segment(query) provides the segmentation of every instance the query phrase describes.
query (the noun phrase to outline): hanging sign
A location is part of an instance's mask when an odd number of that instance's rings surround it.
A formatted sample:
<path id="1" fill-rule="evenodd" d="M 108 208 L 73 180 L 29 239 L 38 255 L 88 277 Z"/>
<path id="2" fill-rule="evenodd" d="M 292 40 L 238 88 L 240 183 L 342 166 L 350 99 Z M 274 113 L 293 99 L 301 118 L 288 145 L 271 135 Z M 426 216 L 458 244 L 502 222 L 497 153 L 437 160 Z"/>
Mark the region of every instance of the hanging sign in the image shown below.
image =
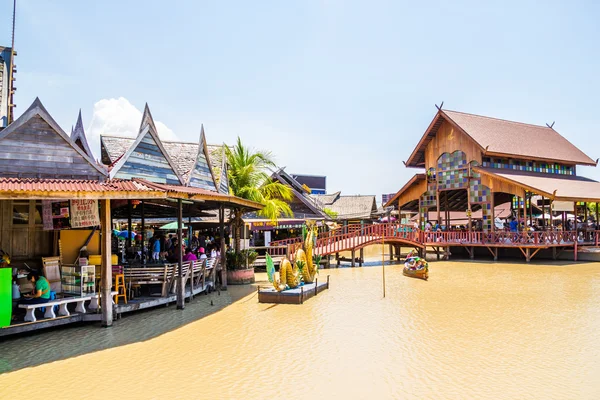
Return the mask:
<path id="1" fill-rule="evenodd" d="M 97 200 L 70 200 L 71 209 L 70 218 L 72 228 L 76 228 L 96 226 L 100 225 L 100 221 L 98 209 L 98 204 Z"/>
<path id="2" fill-rule="evenodd" d="M 43 230 L 53 230 L 68 229 L 70 228 L 69 219 L 70 212 L 69 211 L 69 201 L 60 201 L 44 200 L 42 203 L 42 208 Z"/>
<path id="3" fill-rule="evenodd" d="M 52 202 L 49 200 L 43 200 L 42 203 L 42 211 L 43 229 L 46 230 L 53 230 L 54 228 L 53 220 L 52 215 Z"/>

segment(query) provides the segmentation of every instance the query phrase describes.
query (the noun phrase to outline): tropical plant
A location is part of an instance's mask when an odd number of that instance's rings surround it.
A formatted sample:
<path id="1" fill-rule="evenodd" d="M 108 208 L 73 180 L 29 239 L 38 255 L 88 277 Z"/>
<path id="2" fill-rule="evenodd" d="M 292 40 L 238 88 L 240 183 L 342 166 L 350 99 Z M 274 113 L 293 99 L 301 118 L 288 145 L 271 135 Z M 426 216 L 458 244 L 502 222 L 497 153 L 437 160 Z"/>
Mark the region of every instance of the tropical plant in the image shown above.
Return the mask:
<path id="1" fill-rule="evenodd" d="M 338 215 L 338 213 L 328 208 L 324 208 L 323 211 L 324 213 L 332 219 L 337 219 Z"/>
<path id="2" fill-rule="evenodd" d="M 257 252 L 251 249 L 244 249 L 246 250 L 238 251 L 232 250 L 227 252 L 226 257 L 227 265 L 229 270 L 237 270 L 241 269 L 252 268 L 252 267 L 258 256 Z"/>
<path id="3" fill-rule="evenodd" d="M 283 216 L 292 216 L 292 211 L 288 203 L 292 200 L 293 195 L 291 189 L 287 186 L 270 178 L 268 171 L 276 167 L 271 152 L 255 151 L 244 146 L 239 136 L 235 145 L 231 148 L 225 146 L 225 152 L 228 164 L 228 175 L 230 192 L 236 196 L 262 204 L 264 208 L 256 214 L 274 221 Z M 243 225 L 242 215 L 244 211 L 240 208 L 233 210 L 232 218 L 235 249 L 240 250 L 240 232 Z"/>

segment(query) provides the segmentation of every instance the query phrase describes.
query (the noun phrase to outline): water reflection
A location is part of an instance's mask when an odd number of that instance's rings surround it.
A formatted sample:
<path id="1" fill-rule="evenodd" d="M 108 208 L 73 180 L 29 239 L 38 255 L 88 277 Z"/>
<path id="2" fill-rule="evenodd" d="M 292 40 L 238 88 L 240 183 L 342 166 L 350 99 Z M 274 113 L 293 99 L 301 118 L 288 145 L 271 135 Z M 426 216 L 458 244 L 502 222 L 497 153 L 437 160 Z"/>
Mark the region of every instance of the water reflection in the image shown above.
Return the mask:
<path id="1" fill-rule="evenodd" d="M 77 398 L 103 398 L 108 384 L 124 398 L 324 398 L 507 398 L 600 398 L 600 264 L 554 265 L 521 265 L 494 263 L 441 262 L 432 264 L 429 282 L 403 277 L 400 266 L 387 266 L 387 298 L 382 298 L 381 267 L 325 270 L 322 274 L 331 274 L 331 289 L 310 300 L 302 306 L 258 304 L 254 293 L 219 312 L 153 339 L 18 371 L 0 376 L 0 398 L 29 398 L 27 378 L 36 375 L 36 389 L 53 398 L 65 398 L 65 393 L 77 393 Z M 82 394 L 80 375 L 82 370 L 92 371 Z M 119 328 L 99 331 L 119 336 Z M 77 337 L 69 341 L 76 343 L 85 338 Z"/>

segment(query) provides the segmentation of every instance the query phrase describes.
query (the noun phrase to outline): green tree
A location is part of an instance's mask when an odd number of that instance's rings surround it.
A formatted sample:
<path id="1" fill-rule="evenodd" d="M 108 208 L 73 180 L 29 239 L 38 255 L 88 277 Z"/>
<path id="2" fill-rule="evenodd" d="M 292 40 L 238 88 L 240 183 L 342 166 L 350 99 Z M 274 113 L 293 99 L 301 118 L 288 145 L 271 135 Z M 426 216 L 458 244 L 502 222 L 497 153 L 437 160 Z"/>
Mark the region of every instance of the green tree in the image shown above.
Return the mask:
<path id="1" fill-rule="evenodd" d="M 334 220 L 337 219 L 338 215 L 338 213 L 328 208 L 324 208 L 323 211 L 326 215 L 327 215 L 332 219 Z"/>
<path id="2" fill-rule="evenodd" d="M 231 148 L 225 146 L 225 152 L 228 164 L 228 175 L 230 192 L 235 196 L 260 203 L 264 207 L 256 214 L 274 221 L 283 216 L 292 216 L 292 211 L 288 203 L 292 200 L 293 194 L 289 187 L 277 181 L 272 180 L 267 172 L 271 169 L 276 167 L 271 152 L 255 151 L 243 145 L 239 136 L 235 145 Z M 232 221 L 234 229 L 234 235 L 235 249 L 239 251 L 240 245 L 241 229 L 243 225 L 242 217 L 244 210 L 238 208 L 233 210 Z"/>

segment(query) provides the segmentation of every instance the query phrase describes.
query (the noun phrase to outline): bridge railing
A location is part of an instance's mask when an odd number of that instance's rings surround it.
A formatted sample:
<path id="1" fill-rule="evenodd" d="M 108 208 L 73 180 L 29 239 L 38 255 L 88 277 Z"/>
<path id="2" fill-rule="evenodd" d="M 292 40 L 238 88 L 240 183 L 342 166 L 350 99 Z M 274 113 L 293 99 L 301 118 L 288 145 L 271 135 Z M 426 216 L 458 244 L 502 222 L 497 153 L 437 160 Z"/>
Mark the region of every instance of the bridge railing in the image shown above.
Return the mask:
<path id="1" fill-rule="evenodd" d="M 427 232 L 423 231 L 419 233 L 419 242 L 430 245 L 441 244 L 455 244 L 459 245 L 474 244 L 501 244 L 509 246 L 513 245 L 516 246 L 525 244 L 530 245 L 555 245 L 580 243 L 585 244 L 592 244 L 598 247 L 600 240 L 600 231 L 588 230 L 590 231 L 547 231 L 517 232 L 497 231 L 488 233 L 479 231 L 433 232 Z"/>

